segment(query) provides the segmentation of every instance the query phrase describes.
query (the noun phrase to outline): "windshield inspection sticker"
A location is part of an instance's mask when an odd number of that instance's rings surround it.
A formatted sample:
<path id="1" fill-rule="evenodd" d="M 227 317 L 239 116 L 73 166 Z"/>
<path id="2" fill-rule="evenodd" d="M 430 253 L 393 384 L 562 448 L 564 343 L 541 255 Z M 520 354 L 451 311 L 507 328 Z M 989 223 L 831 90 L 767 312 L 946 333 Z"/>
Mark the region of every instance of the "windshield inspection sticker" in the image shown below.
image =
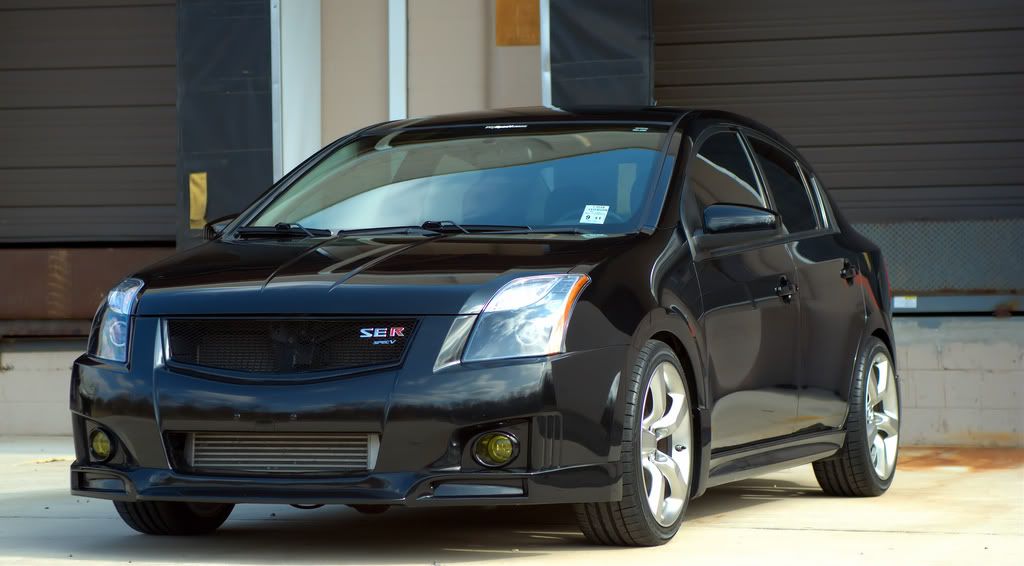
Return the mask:
<path id="1" fill-rule="evenodd" d="M 608 211 L 610 207 L 607 205 L 586 205 L 582 214 L 579 222 L 585 224 L 604 224 Z"/>

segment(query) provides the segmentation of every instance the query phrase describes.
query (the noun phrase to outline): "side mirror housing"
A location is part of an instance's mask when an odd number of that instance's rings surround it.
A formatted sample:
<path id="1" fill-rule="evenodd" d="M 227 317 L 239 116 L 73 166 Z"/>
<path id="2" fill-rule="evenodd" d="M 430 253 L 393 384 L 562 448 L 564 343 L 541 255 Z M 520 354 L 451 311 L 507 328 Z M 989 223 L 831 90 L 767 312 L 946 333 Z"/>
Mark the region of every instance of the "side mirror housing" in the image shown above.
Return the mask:
<path id="1" fill-rule="evenodd" d="M 770 210 L 751 206 L 731 204 L 712 204 L 703 211 L 703 229 L 696 232 L 692 238 L 695 260 L 699 261 L 710 258 L 735 246 L 744 244 L 754 235 L 771 236 L 779 231 L 778 215 Z"/>
<path id="2" fill-rule="evenodd" d="M 703 215 L 704 233 L 709 234 L 726 234 L 742 232 L 775 231 L 778 227 L 778 216 L 772 211 L 766 209 L 744 205 L 730 204 L 713 204 L 704 209 Z"/>
<path id="3" fill-rule="evenodd" d="M 203 236 L 205 240 L 209 241 L 217 239 L 228 225 L 238 217 L 238 214 L 231 214 L 212 220 L 206 224 L 203 231 Z"/>

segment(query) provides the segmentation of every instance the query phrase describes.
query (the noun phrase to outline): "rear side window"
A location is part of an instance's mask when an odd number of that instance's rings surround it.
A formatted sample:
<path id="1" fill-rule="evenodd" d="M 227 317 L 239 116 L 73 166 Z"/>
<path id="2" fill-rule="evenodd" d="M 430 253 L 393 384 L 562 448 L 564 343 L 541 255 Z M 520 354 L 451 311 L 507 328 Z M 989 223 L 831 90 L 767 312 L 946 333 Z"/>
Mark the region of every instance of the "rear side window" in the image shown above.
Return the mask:
<path id="1" fill-rule="evenodd" d="M 733 132 L 722 132 L 711 136 L 704 141 L 698 151 L 696 158 L 688 167 L 688 178 L 691 191 L 697 202 L 699 215 L 709 205 L 719 203 L 737 204 L 760 207 L 764 207 L 765 203 L 759 190 L 753 168 L 737 134 Z"/>
<path id="2" fill-rule="evenodd" d="M 816 214 L 796 163 L 788 154 L 771 144 L 756 138 L 749 138 L 752 148 L 758 159 L 784 226 L 790 234 L 817 229 Z"/>

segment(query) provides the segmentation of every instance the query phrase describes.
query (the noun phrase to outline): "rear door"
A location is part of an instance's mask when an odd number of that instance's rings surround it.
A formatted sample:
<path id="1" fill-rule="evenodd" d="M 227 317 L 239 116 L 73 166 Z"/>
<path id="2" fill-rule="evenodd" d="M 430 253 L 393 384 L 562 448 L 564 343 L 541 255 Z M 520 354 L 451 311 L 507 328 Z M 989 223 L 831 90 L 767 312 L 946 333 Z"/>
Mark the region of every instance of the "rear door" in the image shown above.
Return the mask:
<path id="1" fill-rule="evenodd" d="M 841 426 L 845 419 L 850 381 L 865 321 L 864 296 L 858 282 L 858 258 L 855 252 L 843 245 L 842 235 L 835 227 L 816 180 L 808 176 L 793 155 L 768 139 L 749 134 L 748 141 L 768 187 L 773 209 L 779 213 L 790 240 L 789 246 L 796 266 L 798 291 L 796 298 L 799 314 L 798 344 L 800 385 L 798 431 L 810 431 Z"/>
<path id="2" fill-rule="evenodd" d="M 795 268 L 786 243 L 779 241 L 775 232 L 751 235 L 743 244 L 695 262 L 703 301 L 703 323 L 708 363 L 711 415 L 712 449 L 724 449 L 784 436 L 794 432 L 798 406 L 797 305 L 791 300 L 780 298 L 777 288 L 796 279 Z M 766 208 L 766 204 L 749 156 L 737 131 L 715 130 L 697 143 L 697 153 L 688 160 L 683 216 L 691 234 L 702 230 L 703 208 L 716 203 L 738 204 Z"/>

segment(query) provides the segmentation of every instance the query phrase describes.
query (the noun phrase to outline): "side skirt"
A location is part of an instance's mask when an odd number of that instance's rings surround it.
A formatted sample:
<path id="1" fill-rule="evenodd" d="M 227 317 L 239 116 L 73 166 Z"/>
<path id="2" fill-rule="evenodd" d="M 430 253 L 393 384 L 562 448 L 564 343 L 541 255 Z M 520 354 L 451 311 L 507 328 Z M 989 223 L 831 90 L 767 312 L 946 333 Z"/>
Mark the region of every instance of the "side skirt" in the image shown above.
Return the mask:
<path id="1" fill-rule="evenodd" d="M 785 438 L 754 446 L 735 449 L 712 454 L 707 486 L 711 487 L 806 464 L 832 455 L 842 447 L 845 439 L 845 431 L 838 430 L 820 432 Z"/>

